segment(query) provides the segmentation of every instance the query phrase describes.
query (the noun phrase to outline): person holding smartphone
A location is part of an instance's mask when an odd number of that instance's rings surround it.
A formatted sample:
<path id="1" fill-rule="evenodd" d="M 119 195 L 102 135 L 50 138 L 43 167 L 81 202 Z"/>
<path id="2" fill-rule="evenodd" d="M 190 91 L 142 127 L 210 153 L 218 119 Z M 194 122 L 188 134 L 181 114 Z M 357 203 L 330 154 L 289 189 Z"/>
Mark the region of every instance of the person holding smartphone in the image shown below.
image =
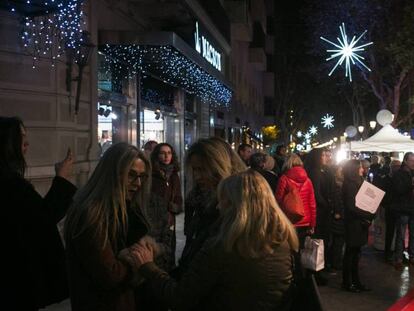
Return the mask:
<path id="1" fill-rule="evenodd" d="M 0 182 L 0 195 L 2 199 L 2 223 L 1 246 L 6 255 L 2 257 L 3 267 L 10 272 L 2 274 L 2 281 L 4 285 L 2 304 L 9 306 L 14 310 L 37 310 L 67 298 L 68 294 L 64 249 L 56 224 L 64 217 L 76 190 L 75 186 L 68 180 L 72 172 L 73 164 L 73 156 L 69 149 L 64 161 L 55 164 L 56 176 L 53 180 L 51 188 L 44 198 L 37 192 L 28 180 L 24 178 L 26 167 L 25 156 L 29 146 L 26 133 L 26 129 L 22 121 L 16 117 L 0 117 Z"/>

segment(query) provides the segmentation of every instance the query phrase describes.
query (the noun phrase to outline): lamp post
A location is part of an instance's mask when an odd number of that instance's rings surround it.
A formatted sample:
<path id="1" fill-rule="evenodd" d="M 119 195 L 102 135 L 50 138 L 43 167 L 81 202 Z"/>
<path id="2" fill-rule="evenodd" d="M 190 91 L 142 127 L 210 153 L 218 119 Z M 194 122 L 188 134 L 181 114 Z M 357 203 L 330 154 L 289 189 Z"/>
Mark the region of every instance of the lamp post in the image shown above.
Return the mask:
<path id="1" fill-rule="evenodd" d="M 358 133 L 359 131 L 361 138 L 361 142 L 362 140 L 362 134 L 364 131 L 364 126 L 360 125 L 362 126 L 358 126 Z"/>
<path id="2" fill-rule="evenodd" d="M 67 90 L 71 93 L 72 85 L 72 81 L 76 81 L 77 83 L 75 102 L 75 115 L 77 115 L 79 111 L 79 105 L 81 92 L 81 88 L 84 68 L 87 66 L 89 58 L 93 51 L 95 47 L 95 45 L 91 43 L 90 36 L 89 32 L 84 31 L 82 41 L 80 45 L 79 51 L 74 51 L 72 50 L 68 51 L 68 57 L 66 75 L 66 82 Z M 74 78 L 72 76 L 73 61 L 77 64 L 78 68 L 78 76 Z"/>

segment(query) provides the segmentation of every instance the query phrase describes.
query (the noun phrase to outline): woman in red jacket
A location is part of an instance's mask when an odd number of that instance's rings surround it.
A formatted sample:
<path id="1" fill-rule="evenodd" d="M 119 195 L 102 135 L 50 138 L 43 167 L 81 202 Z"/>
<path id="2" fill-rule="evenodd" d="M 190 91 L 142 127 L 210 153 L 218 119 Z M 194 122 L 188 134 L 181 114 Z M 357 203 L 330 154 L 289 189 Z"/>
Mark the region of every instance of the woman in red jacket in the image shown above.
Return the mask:
<path id="1" fill-rule="evenodd" d="M 310 235 L 313 234 L 316 223 L 316 206 L 313 186 L 311 181 L 308 177 L 306 172 L 303 167 L 303 163 L 299 156 L 293 153 L 286 161 L 282 169 L 283 173 L 279 180 L 276 190 L 275 196 L 277 201 L 283 210 L 283 201 L 284 197 L 292 187 L 296 187 L 299 193 L 304 209 L 304 217 L 294 224 L 298 233 L 301 249 L 303 246 L 306 235 Z"/>

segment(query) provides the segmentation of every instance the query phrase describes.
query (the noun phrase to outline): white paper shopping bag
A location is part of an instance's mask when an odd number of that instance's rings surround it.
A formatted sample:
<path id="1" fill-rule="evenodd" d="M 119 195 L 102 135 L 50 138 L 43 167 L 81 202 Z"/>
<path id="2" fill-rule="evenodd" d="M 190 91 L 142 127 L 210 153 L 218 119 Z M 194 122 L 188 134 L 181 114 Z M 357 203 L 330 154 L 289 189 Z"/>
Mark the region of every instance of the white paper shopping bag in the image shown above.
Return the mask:
<path id="1" fill-rule="evenodd" d="M 324 244 L 322 239 L 313 239 L 309 237 L 306 237 L 305 242 L 304 248 L 301 252 L 301 262 L 303 267 L 310 270 L 315 271 L 321 271 L 324 267 Z"/>

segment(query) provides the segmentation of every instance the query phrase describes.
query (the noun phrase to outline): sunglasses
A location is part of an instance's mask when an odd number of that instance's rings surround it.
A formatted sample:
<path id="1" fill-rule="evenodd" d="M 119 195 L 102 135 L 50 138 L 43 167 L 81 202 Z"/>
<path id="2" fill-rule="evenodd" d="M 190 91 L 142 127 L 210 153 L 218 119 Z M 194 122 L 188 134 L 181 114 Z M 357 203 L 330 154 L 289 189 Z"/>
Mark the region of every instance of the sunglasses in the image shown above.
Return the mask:
<path id="1" fill-rule="evenodd" d="M 145 182 L 147 180 L 148 176 L 148 175 L 144 173 L 145 174 L 140 174 L 140 175 L 135 172 L 135 171 L 132 170 L 128 172 L 128 181 L 129 183 L 133 183 L 137 181 L 139 178 L 140 182 Z"/>

